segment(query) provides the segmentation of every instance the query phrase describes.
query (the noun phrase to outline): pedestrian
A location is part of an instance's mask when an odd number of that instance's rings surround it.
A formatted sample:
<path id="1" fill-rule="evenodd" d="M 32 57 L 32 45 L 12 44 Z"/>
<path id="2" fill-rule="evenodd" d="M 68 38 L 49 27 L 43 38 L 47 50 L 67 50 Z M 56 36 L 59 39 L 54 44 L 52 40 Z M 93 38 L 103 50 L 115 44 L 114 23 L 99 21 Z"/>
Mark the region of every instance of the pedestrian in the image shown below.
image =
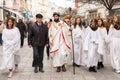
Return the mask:
<path id="1" fill-rule="evenodd" d="M 10 79 L 13 75 L 13 68 L 15 72 L 18 72 L 18 64 L 20 60 L 19 50 L 20 48 L 20 33 L 17 27 L 15 27 L 15 19 L 11 18 L 9 18 L 6 23 L 6 27 L 3 31 L 2 35 L 3 45 L 3 58 L 2 63 L 0 67 L 0 71 L 1 70 L 8 68 L 9 70 L 8 78 L 9 77 Z M 14 68 L 15 65 L 15 70 Z"/>
<path id="2" fill-rule="evenodd" d="M 2 32 L 4 28 L 4 25 L 1 19 L 0 21 L 0 45 L 2 45 Z"/>
<path id="3" fill-rule="evenodd" d="M 84 51 L 87 51 L 88 60 L 87 61 L 87 67 L 89 67 L 89 71 L 92 72 L 97 72 L 96 68 L 98 61 L 98 56 L 101 52 L 102 54 L 102 46 L 101 48 L 102 41 L 100 40 L 102 40 L 100 31 L 97 25 L 97 20 L 96 19 L 92 19 L 90 23 L 90 26 L 86 28 L 89 29 L 85 31 L 87 31 L 87 36 L 85 37 L 84 44 Z"/>
<path id="4" fill-rule="evenodd" d="M 103 63 L 105 58 L 106 58 L 107 51 L 107 47 L 105 41 L 105 40 L 107 36 L 107 30 L 104 25 L 103 19 L 99 18 L 98 21 L 98 26 L 100 30 L 102 38 L 103 44 L 103 53 L 99 55 L 98 66 L 97 64 L 97 69 L 104 68 L 104 67 Z"/>
<path id="5" fill-rule="evenodd" d="M 105 25 L 105 26 L 107 30 L 107 35 L 109 33 L 109 29 L 111 24 L 111 22 L 109 18 L 106 18 Z"/>
<path id="6" fill-rule="evenodd" d="M 68 64 L 72 64 L 74 61 L 73 58 L 74 60 L 73 55 L 74 57 L 73 53 L 74 55 L 73 50 L 74 52 L 73 47 L 74 46 L 73 39 L 73 34 L 72 36 L 73 32 L 74 26 L 72 23 L 71 18 L 72 16 L 68 14 L 67 13 L 64 17 L 64 20 L 66 27 L 67 32 L 66 30 L 67 34 L 66 32 L 67 35 L 69 44 L 71 48 L 71 50 L 68 56 Z M 74 65 L 75 64 L 73 64 L 73 65 Z"/>
<path id="7" fill-rule="evenodd" d="M 84 28 L 82 24 L 82 21 L 80 17 L 77 17 L 75 20 L 73 32 L 74 48 L 74 53 L 75 59 L 74 57 L 75 60 L 73 65 L 77 67 L 81 67 L 79 66 L 84 64 L 82 62 L 83 54 L 83 48 L 82 44 L 83 46 L 84 32 Z"/>
<path id="8" fill-rule="evenodd" d="M 49 56 L 50 52 L 50 48 L 49 39 L 48 37 L 48 45 L 46 47 L 47 58 L 49 61 L 50 54 Z M 51 18 L 47 25 L 48 29 L 50 28 L 52 21 L 52 20 Z"/>
<path id="9" fill-rule="evenodd" d="M 109 33 L 107 38 L 106 41 L 108 44 L 109 51 L 111 58 L 110 57 L 111 61 L 112 66 L 116 73 L 120 73 L 120 56 L 119 58 L 120 54 L 120 43 L 119 45 L 120 37 L 120 16 L 115 15 L 113 18 L 113 22 L 114 20 L 113 25 L 110 26 Z"/>
<path id="10" fill-rule="evenodd" d="M 53 14 L 54 19 L 49 29 L 49 36 L 50 50 L 50 54 L 53 61 L 53 67 L 56 67 L 57 68 L 56 72 L 62 72 L 60 71 L 66 72 L 66 66 L 65 64 L 67 63 L 67 59 L 69 54 L 70 49 L 70 45 L 69 45 L 67 33 L 69 33 L 66 31 L 69 31 L 67 27 L 66 28 L 66 23 L 65 26 L 63 21 L 60 21 L 60 14 L 56 12 L 54 13 Z"/>
<path id="11" fill-rule="evenodd" d="M 27 32 L 26 27 L 22 19 L 19 19 L 18 24 L 17 22 L 17 26 L 20 32 L 21 36 L 21 49 L 23 47 L 24 43 L 24 39 L 26 32 Z"/>
<path id="12" fill-rule="evenodd" d="M 43 68 L 43 64 L 44 50 L 45 45 L 47 45 L 48 39 L 48 29 L 46 25 L 42 23 L 44 22 L 42 21 L 43 17 L 42 14 L 37 14 L 36 17 L 36 22 L 34 22 L 30 28 L 28 35 L 28 44 L 31 49 L 32 46 L 33 50 L 33 62 L 32 66 L 34 67 L 34 72 L 37 73 L 38 73 L 38 68 L 39 66 L 39 71 L 43 73 L 44 72 Z"/>

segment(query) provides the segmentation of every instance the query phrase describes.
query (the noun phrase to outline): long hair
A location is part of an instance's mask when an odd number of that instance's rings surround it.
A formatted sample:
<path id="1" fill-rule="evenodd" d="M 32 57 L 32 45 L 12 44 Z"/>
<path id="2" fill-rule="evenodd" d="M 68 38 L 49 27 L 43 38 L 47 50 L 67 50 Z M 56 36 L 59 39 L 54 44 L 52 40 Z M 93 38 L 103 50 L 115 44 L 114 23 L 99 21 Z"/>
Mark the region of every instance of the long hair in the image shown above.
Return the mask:
<path id="1" fill-rule="evenodd" d="M 98 21 L 100 20 L 102 22 L 101 26 L 105 27 L 104 23 L 102 18 L 99 18 Z M 98 27 L 100 27 L 99 24 Z"/>
<path id="2" fill-rule="evenodd" d="M 90 21 L 90 27 L 92 24 L 91 23 L 94 22 L 96 27 L 97 25 L 98 27 L 98 23 L 97 19 L 93 19 Z"/>
<path id="3" fill-rule="evenodd" d="M 76 17 L 78 18 L 75 18 L 74 27 L 75 29 L 77 25 L 77 19 L 80 19 L 80 23 L 78 24 L 81 29 L 82 29 L 82 21 L 80 17 Z"/>
<path id="4" fill-rule="evenodd" d="M 120 27 L 120 16 L 116 15 L 113 16 L 116 17 L 117 17 L 117 22 L 114 21 L 113 24 L 114 28 L 118 29 L 119 31 Z"/>
<path id="5" fill-rule="evenodd" d="M 8 18 L 6 22 L 6 26 L 7 30 L 9 26 L 8 23 L 10 19 L 12 22 L 12 27 L 10 28 L 14 28 L 15 24 L 15 19 L 13 18 Z"/>

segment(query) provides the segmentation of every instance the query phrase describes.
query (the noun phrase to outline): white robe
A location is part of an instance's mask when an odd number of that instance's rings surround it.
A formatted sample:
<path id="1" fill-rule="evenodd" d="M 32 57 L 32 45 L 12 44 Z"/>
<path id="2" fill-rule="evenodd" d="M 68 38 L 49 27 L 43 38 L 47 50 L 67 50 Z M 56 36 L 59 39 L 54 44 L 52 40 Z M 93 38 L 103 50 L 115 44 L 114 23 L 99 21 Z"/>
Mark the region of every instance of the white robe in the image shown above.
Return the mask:
<path id="1" fill-rule="evenodd" d="M 107 32 L 106 28 L 99 28 L 101 33 L 103 43 L 102 46 L 103 50 L 102 48 L 103 52 L 103 53 L 99 55 L 99 62 L 106 62 L 107 60 L 107 45 L 105 41 L 105 40 L 107 36 Z"/>
<path id="2" fill-rule="evenodd" d="M 113 28 L 112 24 L 109 30 L 109 33 L 106 39 L 106 41 L 108 44 L 109 51 L 110 53 L 110 58 L 111 56 L 110 60 L 111 58 L 111 62 L 113 69 L 119 70 L 120 72 L 120 30 L 115 30 L 117 29 Z"/>
<path id="3" fill-rule="evenodd" d="M 73 29 L 73 33 L 74 47 L 74 63 L 76 63 L 78 65 L 83 65 L 82 61 L 83 55 L 83 39 L 84 31 L 84 27 L 82 25 L 82 30 L 77 24 L 76 28 Z"/>
<path id="4" fill-rule="evenodd" d="M 0 70 L 7 69 L 5 68 L 12 69 L 13 69 L 16 63 L 17 65 L 18 63 L 20 58 L 19 54 L 20 44 L 20 34 L 18 28 L 14 27 L 16 28 L 10 29 L 4 29 L 2 35 L 3 33 L 2 37 L 3 43 L 3 56 L 2 63 L 0 67 Z"/>
<path id="5" fill-rule="evenodd" d="M 70 47 L 68 39 L 68 35 L 67 35 L 69 30 L 68 29 L 65 23 L 62 22 L 56 23 L 54 21 L 49 29 L 49 39 L 51 43 L 52 41 L 53 45 L 50 45 L 50 53 L 53 58 L 53 67 L 57 67 L 62 66 L 66 63 L 67 63 L 68 59 L 67 61 L 70 49 Z"/>
<path id="6" fill-rule="evenodd" d="M 87 67 L 93 66 L 97 66 L 98 60 L 98 55 L 102 53 L 102 46 L 101 45 L 102 41 L 101 34 L 99 28 L 95 31 L 94 32 L 91 28 L 90 30 L 90 27 L 86 28 L 89 30 L 86 30 L 87 32 L 84 42 L 83 46 L 83 50 L 84 50 L 86 54 L 87 52 L 87 59 L 86 62 L 87 60 L 86 66 L 87 64 Z"/>

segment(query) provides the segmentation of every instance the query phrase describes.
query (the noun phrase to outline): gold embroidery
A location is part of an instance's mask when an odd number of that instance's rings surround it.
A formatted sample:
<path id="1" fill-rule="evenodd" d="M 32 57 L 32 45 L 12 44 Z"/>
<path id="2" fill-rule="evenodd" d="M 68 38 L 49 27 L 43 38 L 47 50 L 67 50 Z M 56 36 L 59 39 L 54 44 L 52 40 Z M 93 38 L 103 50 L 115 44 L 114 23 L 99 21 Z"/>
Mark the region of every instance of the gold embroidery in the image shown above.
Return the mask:
<path id="1" fill-rule="evenodd" d="M 53 22 L 53 26 L 57 31 L 58 28 Z"/>

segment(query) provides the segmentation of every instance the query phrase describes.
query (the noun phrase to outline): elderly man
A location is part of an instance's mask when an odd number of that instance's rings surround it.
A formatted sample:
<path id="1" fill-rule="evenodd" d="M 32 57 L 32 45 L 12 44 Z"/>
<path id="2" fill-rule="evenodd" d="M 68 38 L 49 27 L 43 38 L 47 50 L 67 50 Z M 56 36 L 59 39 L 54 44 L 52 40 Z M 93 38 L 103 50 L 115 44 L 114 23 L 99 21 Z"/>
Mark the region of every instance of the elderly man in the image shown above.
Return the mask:
<path id="1" fill-rule="evenodd" d="M 34 22 L 30 28 L 28 35 L 28 44 L 30 48 L 33 47 L 33 65 L 31 66 L 35 67 L 34 72 L 37 73 L 38 71 L 37 67 L 38 68 L 39 66 L 39 71 L 42 72 L 44 72 L 43 67 L 43 52 L 44 54 L 43 50 L 44 52 L 44 48 L 48 41 L 48 29 L 46 25 L 44 25 L 42 20 L 43 16 L 41 14 L 37 14 L 36 17 L 36 22 Z"/>

